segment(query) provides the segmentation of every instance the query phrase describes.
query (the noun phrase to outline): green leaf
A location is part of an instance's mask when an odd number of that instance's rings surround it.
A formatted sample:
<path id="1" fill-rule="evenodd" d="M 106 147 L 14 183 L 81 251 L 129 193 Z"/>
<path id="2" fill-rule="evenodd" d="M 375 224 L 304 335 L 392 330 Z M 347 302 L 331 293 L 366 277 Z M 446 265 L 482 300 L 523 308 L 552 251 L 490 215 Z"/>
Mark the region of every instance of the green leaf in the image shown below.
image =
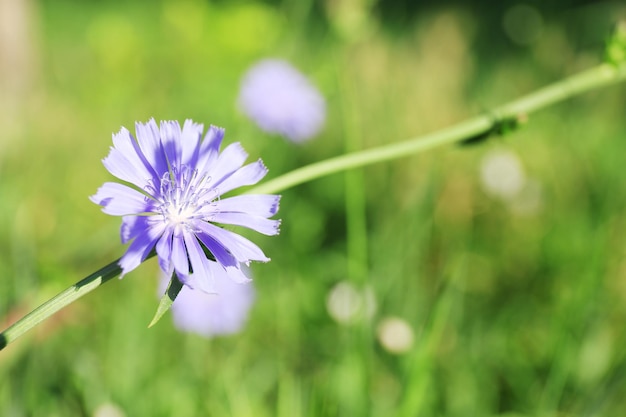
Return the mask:
<path id="1" fill-rule="evenodd" d="M 155 315 L 152 320 L 148 327 L 151 327 L 156 324 L 169 309 L 178 295 L 183 285 L 177 277 L 175 272 L 172 276 L 167 289 L 161 299 Z"/>

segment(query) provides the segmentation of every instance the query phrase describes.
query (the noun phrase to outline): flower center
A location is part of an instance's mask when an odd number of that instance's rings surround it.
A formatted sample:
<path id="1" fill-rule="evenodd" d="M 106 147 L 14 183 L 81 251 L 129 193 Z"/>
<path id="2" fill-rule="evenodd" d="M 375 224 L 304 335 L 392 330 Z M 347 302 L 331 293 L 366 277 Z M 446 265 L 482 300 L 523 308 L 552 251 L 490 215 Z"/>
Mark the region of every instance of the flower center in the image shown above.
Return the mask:
<path id="1" fill-rule="evenodd" d="M 184 224 L 188 219 L 192 218 L 195 211 L 196 207 L 195 205 L 189 205 L 186 207 L 176 207 L 175 205 L 171 204 L 164 209 L 164 215 L 168 222 L 174 224 Z"/>
<path id="2" fill-rule="evenodd" d="M 169 171 L 163 174 L 161 181 L 158 211 L 163 215 L 164 220 L 172 226 L 176 227 L 180 226 L 190 228 L 192 227 L 191 220 L 202 219 L 207 217 L 207 211 L 202 209 L 213 202 L 218 196 L 217 190 L 208 186 L 212 179 L 205 175 L 199 176 L 197 171 L 184 165 L 179 169 L 173 168 Z"/>

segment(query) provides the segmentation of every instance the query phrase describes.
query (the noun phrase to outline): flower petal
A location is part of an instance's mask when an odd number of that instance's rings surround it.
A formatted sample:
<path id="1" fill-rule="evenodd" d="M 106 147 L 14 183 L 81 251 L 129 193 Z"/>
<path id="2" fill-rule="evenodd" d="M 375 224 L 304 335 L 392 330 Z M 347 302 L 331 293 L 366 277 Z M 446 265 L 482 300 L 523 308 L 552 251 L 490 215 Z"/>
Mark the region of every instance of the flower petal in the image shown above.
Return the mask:
<path id="1" fill-rule="evenodd" d="M 165 223 L 156 223 L 146 222 L 147 226 L 144 233 L 139 234 L 130 245 L 124 255 L 120 259 L 119 264 L 122 268 L 121 278 L 127 273 L 131 271 L 141 264 L 146 258 L 153 248 L 157 240 L 163 232 L 165 227 Z"/>
<path id="2" fill-rule="evenodd" d="M 241 168 L 248 155 L 239 143 L 233 143 L 226 147 L 221 153 L 213 165 L 209 167 L 208 174 L 212 177 L 214 184 L 218 184 L 226 178 Z"/>
<path id="3" fill-rule="evenodd" d="M 253 216 L 270 217 L 276 214 L 279 207 L 280 195 L 240 195 L 215 201 L 215 206 L 214 211 L 224 213 L 246 213 Z"/>
<path id="4" fill-rule="evenodd" d="M 155 172 L 156 180 L 155 186 L 157 190 L 160 183 L 160 177 L 163 173 L 168 171 L 168 165 L 161 145 L 159 129 L 154 119 L 151 119 L 145 124 L 138 122 L 135 125 L 137 141 L 144 156 Z"/>
<path id="5" fill-rule="evenodd" d="M 145 197 L 145 195 L 125 185 L 117 183 L 107 182 L 100 187 L 95 195 L 91 196 L 90 200 L 97 204 L 103 206 L 102 211 L 108 214 L 124 216 L 124 215 L 137 214 L 151 212 L 153 208 L 153 202 Z"/>
<path id="6" fill-rule="evenodd" d="M 250 261 L 257 261 L 266 262 L 270 260 L 265 255 L 259 247 L 247 239 L 235 233 L 226 230 L 206 222 L 197 222 L 196 225 L 199 231 L 197 235 L 204 244 L 207 239 L 206 235 L 216 241 L 230 252 L 239 262 L 246 263 Z"/>
<path id="7" fill-rule="evenodd" d="M 120 230 L 120 234 L 121 242 L 125 244 L 130 240 L 134 238 L 140 233 L 145 232 L 147 216 L 128 215 L 122 217 L 122 222 Z"/>
<path id="8" fill-rule="evenodd" d="M 182 164 L 186 164 L 190 166 L 196 166 L 198 161 L 198 157 L 200 149 L 200 142 L 203 130 L 203 125 L 195 123 L 188 118 L 183 125 L 181 136 L 182 156 Z"/>
<path id="9" fill-rule="evenodd" d="M 174 167 L 178 168 L 181 164 L 182 154 L 181 133 L 180 124 L 176 121 L 161 121 L 160 126 L 160 135 L 162 148 L 169 166 L 170 168 Z"/>
<path id="10" fill-rule="evenodd" d="M 189 261 L 186 247 L 183 238 L 183 236 L 174 232 L 173 234 L 171 256 L 171 261 L 175 271 L 180 276 L 186 276 L 190 274 L 189 267 Z"/>
<path id="11" fill-rule="evenodd" d="M 224 179 L 222 182 L 215 185 L 221 195 L 226 193 L 231 190 L 239 187 L 256 184 L 259 181 L 269 172 L 260 159 L 257 161 L 247 165 L 239 169 L 231 175 Z"/>
<path id="12" fill-rule="evenodd" d="M 225 246 L 216 240 L 211 236 L 205 233 L 201 233 L 197 235 L 203 244 L 215 258 L 215 259 L 222 267 L 233 266 L 238 266 L 240 262 L 235 257 Z"/>
<path id="13" fill-rule="evenodd" d="M 280 220 L 272 220 L 259 216 L 252 216 L 246 213 L 230 213 L 218 212 L 213 215 L 211 221 L 224 224 L 239 225 L 269 236 L 277 235 L 279 232 Z"/>
<path id="14" fill-rule="evenodd" d="M 193 273 L 188 277 L 193 280 L 188 285 L 193 285 L 193 289 L 199 289 L 207 293 L 216 293 L 216 288 L 214 272 L 210 266 L 210 262 L 207 258 L 198 241 L 194 234 L 185 231 L 183 235 L 191 265 L 193 269 Z"/>
<path id="15" fill-rule="evenodd" d="M 248 283 L 252 281 L 245 273 L 242 269 L 240 265 L 236 267 L 232 266 L 225 267 L 226 272 L 228 277 L 236 283 L 239 284 L 244 284 Z"/>
<path id="16" fill-rule="evenodd" d="M 200 147 L 200 152 L 199 154 L 197 168 L 199 172 L 203 173 L 209 170 L 209 169 L 217 159 L 222 140 L 224 136 L 224 129 L 211 125 Z"/>
<path id="17" fill-rule="evenodd" d="M 171 275 L 172 271 L 171 259 L 172 253 L 172 228 L 168 226 L 165 230 L 163 234 L 156 244 L 156 250 L 158 257 L 158 261 L 162 271 L 168 275 Z"/>
<path id="18" fill-rule="evenodd" d="M 113 141 L 114 145 L 110 150 L 109 154 L 102 161 L 106 169 L 113 175 L 122 180 L 133 184 L 142 189 L 155 175 L 148 163 L 127 129 L 123 128 L 118 133 L 113 135 Z"/>

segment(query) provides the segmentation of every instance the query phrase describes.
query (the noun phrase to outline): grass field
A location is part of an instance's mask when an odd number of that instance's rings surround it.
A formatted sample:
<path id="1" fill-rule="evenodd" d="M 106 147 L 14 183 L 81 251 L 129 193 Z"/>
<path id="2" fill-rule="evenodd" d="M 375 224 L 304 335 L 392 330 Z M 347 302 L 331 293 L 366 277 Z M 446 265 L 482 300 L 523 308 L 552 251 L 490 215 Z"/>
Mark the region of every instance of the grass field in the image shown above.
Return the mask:
<path id="1" fill-rule="evenodd" d="M 158 264 L 152 259 L 120 281 L 114 280 L 65 309 L 0 353 L 0 416 L 285 416 L 622 416 L 626 391 L 626 331 L 626 191 L 624 187 L 626 151 L 626 86 L 620 85 L 573 99 L 538 113 L 520 131 L 473 146 L 451 146 L 311 182 L 282 192 L 280 236 L 249 235 L 273 261 L 251 266 L 257 298 L 245 327 L 236 335 L 208 339 L 176 330 L 169 315 L 151 329 L 147 328 L 157 306 Z M 491 50 L 481 29 L 482 17 L 466 6 L 428 8 L 397 30 L 390 30 L 371 16 L 356 23 L 314 2 L 203 2 L 76 2 L 47 0 L 31 4 L 30 37 L 24 40 L 25 66 L 2 70 L 23 84 L 1 97 L 0 180 L 0 317 L 7 325 L 66 287 L 123 254 L 119 238 L 119 219 L 105 215 L 88 198 L 110 176 L 100 162 L 111 145 L 111 134 L 138 121 L 192 119 L 226 128 L 226 143 L 240 141 L 252 159 L 263 158 L 272 178 L 305 164 L 353 150 L 391 143 L 443 128 L 599 62 L 610 14 L 601 8 L 569 11 L 595 20 L 585 27 L 587 38 L 572 39 L 565 20 L 544 18 L 541 35 L 523 47 L 508 40 L 502 29 L 492 35 L 500 45 Z M 241 75 L 257 60 L 267 57 L 286 58 L 315 84 L 327 100 L 327 122 L 321 134 L 301 145 L 262 132 L 236 108 Z M 380 339 L 390 318 L 408 325 L 413 339 L 396 352 Z M 334 319 L 327 302 L 339 283 L 353 291 L 336 298 L 355 314 L 346 322 Z M 308 16 L 326 11 L 327 20 L 311 23 Z"/>

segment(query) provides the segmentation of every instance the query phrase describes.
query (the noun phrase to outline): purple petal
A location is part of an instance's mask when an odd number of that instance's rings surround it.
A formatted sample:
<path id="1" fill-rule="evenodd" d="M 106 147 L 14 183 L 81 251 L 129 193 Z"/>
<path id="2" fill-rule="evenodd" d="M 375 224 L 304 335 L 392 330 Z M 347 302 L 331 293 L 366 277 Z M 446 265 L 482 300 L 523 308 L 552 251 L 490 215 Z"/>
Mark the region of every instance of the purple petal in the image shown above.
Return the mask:
<path id="1" fill-rule="evenodd" d="M 145 195 L 125 185 L 117 183 L 107 182 L 100 187 L 95 195 L 91 196 L 90 200 L 97 204 L 103 206 L 102 212 L 112 215 L 118 215 L 122 216 L 134 214 L 146 213 L 152 211 L 152 200 L 147 200 Z"/>
<path id="2" fill-rule="evenodd" d="M 257 216 L 252 216 L 245 213 L 230 213 L 218 212 L 213 215 L 211 221 L 224 224 L 239 225 L 269 236 L 277 235 L 279 232 L 280 220 L 272 220 Z"/>
<path id="3" fill-rule="evenodd" d="M 187 252 L 184 241 L 182 236 L 175 233 L 173 235 L 172 243 L 171 258 L 170 260 L 176 272 L 180 276 L 188 276 L 190 271 L 189 270 L 189 262 Z"/>
<path id="4" fill-rule="evenodd" d="M 207 293 L 216 293 L 213 271 L 210 266 L 210 262 L 207 258 L 196 237 L 189 232 L 185 232 L 184 237 L 190 262 L 192 266 L 193 272 L 190 277 L 194 281 L 189 286 L 195 289 L 199 289 Z"/>
<path id="5" fill-rule="evenodd" d="M 137 146 L 130 133 L 127 129 L 123 128 L 118 133 L 113 135 L 113 141 L 114 145 L 110 150 L 109 154 L 102 161 L 106 169 L 113 175 L 120 179 L 131 183 L 142 189 L 146 186 L 150 179 L 154 178 L 154 173 L 143 156 L 140 149 Z"/>
<path id="6" fill-rule="evenodd" d="M 247 157 L 247 154 L 239 143 L 233 143 L 225 148 L 218 157 L 214 164 L 209 169 L 209 174 L 213 179 L 214 183 L 218 184 L 222 180 L 239 169 L 241 168 Z"/>
<path id="7" fill-rule="evenodd" d="M 233 189 L 244 186 L 256 184 L 259 181 L 269 172 L 260 159 L 257 161 L 241 168 L 225 179 L 215 187 L 219 190 L 220 195 L 224 194 Z"/>
<path id="8" fill-rule="evenodd" d="M 165 223 L 150 224 L 148 221 L 145 233 L 139 234 L 130 245 L 125 253 L 120 259 L 119 264 L 122 268 L 122 273 L 120 278 L 140 265 L 146 258 L 163 232 L 165 227 Z"/>
<path id="9" fill-rule="evenodd" d="M 196 235 L 205 243 L 206 238 L 205 234 L 212 238 L 224 247 L 240 262 L 246 263 L 250 261 L 256 261 L 267 262 L 269 260 L 258 246 L 247 239 L 235 233 L 226 230 L 206 222 L 197 222 L 196 225 L 200 230 Z"/>
<path id="10" fill-rule="evenodd" d="M 133 184 L 139 188 L 145 187 L 151 177 L 137 169 L 136 165 L 129 161 L 120 150 L 111 147 L 109 154 L 102 160 L 102 163 L 109 172 L 116 177 L 122 180 Z"/>
<path id="11" fill-rule="evenodd" d="M 270 217 L 277 213 L 281 196 L 277 195 L 240 195 L 219 200 L 215 202 L 215 211 L 224 213 L 225 212 L 233 213 L 238 212 L 246 213 L 253 216 Z"/>
<path id="12" fill-rule="evenodd" d="M 160 128 L 161 145 L 168 163 L 169 167 L 179 167 L 181 164 L 182 153 L 181 136 L 181 131 L 179 123 L 176 121 L 161 121 Z"/>
<path id="13" fill-rule="evenodd" d="M 163 222 L 162 216 L 158 215 L 152 216 L 143 216 L 129 215 L 127 216 L 123 216 L 120 234 L 122 243 L 126 243 L 140 234 L 145 232 L 146 228 L 155 223 Z"/>
<path id="14" fill-rule="evenodd" d="M 229 250 L 211 236 L 204 233 L 198 233 L 197 236 L 211 253 L 215 257 L 216 261 L 224 267 L 231 266 L 239 266 L 240 262 L 229 251 Z"/>
<path id="15" fill-rule="evenodd" d="M 200 147 L 200 152 L 198 160 L 197 169 L 203 173 L 211 167 L 217 159 L 219 154 L 219 150 L 224 134 L 224 129 L 211 125 Z"/>
<path id="16" fill-rule="evenodd" d="M 198 156 L 200 148 L 199 147 L 204 125 L 195 123 L 192 120 L 188 119 L 184 123 L 181 135 L 182 155 L 182 163 L 193 166 L 197 165 Z"/>
<path id="17" fill-rule="evenodd" d="M 171 263 L 172 249 L 172 228 L 166 228 L 163 234 L 156 244 L 156 250 L 158 257 L 159 264 L 161 268 L 166 274 L 171 275 L 172 269 Z"/>
<path id="18" fill-rule="evenodd" d="M 228 278 L 238 284 L 244 284 L 248 283 L 252 281 L 244 272 L 241 268 L 241 265 L 237 266 L 238 267 L 232 266 L 226 266 L 225 269 Z"/>
<path id="19" fill-rule="evenodd" d="M 160 140 L 160 135 L 158 127 L 154 119 L 151 119 L 145 124 L 137 122 L 135 126 L 138 144 L 144 156 L 154 170 L 157 182 L 154 186 L 158 189 L 161 174 L 168 171 L 168 166 L 163 151 Z"/>
<path id="20" fill-rule="evenodd" d="M 192 274 L 181 276 L 177 275 L 179 280 L 183 283 L 185 288 L 187 288 L 195 290 L 200 291 L 206 294 L 215 294 L 216 290 L 211 286 L 210 281 L 210 277 L 198 275 L 192 273 Z M 208 259 L 206 262 L 210 262 Z"/>

